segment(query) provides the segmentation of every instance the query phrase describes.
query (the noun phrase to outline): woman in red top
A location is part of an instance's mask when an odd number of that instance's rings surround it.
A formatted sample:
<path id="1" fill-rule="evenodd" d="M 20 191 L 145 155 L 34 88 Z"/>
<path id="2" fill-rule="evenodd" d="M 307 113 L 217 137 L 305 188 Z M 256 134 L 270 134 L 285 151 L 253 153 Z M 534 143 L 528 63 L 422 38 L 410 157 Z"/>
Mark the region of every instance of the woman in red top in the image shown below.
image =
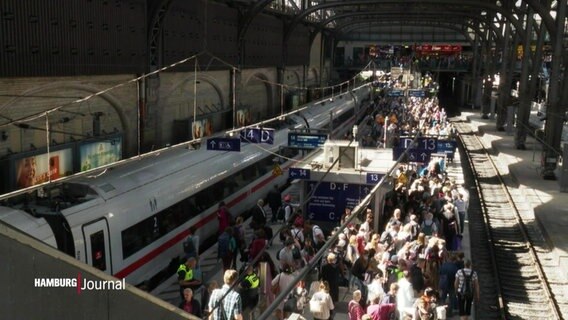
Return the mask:
<path id="1" fill-rule="evenodd" d="M 253 261 L 261 252 L 265 247 L 267 245 L 267 241 L 265 237 L 265 233 L 263 229 L 259 229 L 255 231 L 255 237 L 253 241 L 251 243 L 249 251 L 249 261 Z"/>
<path id="2" fill-rule="evenodd" d="M 222 234 L 227 227 L 229 226 L 230 222 L 230 213 L 223 200 L 219 202 L 219 207 L 217 213 L 218 218 L 219 222 L 219 234 Z"/>
<path id="3" fill-rule="evenodd" d="M 353 293 L 353 299 L 349 302 L 348 307 L 348 316 L 349 320 L 361 320 L 363 315 L 366 313 L 360 303 L 361 297 L 362 297 L 361 292 L 360 290 L 355 290 Z"/>

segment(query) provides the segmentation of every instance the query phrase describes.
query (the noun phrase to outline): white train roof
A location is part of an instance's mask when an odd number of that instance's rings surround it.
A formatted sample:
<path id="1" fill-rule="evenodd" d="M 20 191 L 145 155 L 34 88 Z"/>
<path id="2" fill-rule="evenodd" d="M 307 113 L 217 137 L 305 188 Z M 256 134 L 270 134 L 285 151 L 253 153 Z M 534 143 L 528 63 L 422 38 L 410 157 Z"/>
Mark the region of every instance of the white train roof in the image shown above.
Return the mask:
<path id="1" fill-rule="evenodd" d="M 0 207 L 0 220 L 28 234 L 33 235 L 38 239 L 43 241 L 54 247 L 57 247 L 51 228 L 49 226 L 43 218 L 35 217 L 23 211 L 6 207 Z"/>
<path id="2" fill-rule="evenodd" d="M 98 206 L 112 198 L 137 189 L 145 191 L 140 196 L 147 196 L 147 191 L 152 190 L 165 198 L 160 200 L 163 206 L 171 205 L 187 197 L 194 192 L 217 182 L 267 156 L 268 152 L 277 152 L 281 146 L 286 145 L 288 129 L 276 131 L 274 145 L 258 145 L 242 143 L 240 152 L 208 151 L 204 142 L 200 149 L 195 150 L 184 147 L 173 147 L 160 150 L 109 168 L 93 171 L 90 175 L 77 177 L 47 187 L 53 199 L 59 195 L 61 199 L 61 213 L 70 218 L 74 213 L 83 212 L 90 207 Z M 330 110 L 335 117 L 353 108 L 354 104 L 352 96 L 345 94 L 342 98 L 325 104 L 316 104 L 301 112 L 311 128 L 321 128 L 329 123 Z M 7 219 L 12 219 L 12 223 L 31 225 L 23 221 L 14 221 L 14 219 L 30 219 L 33 223 L 34 216 L 20 213 L 11 218 L 6 214 Z M 305 121 L 296 116 L 290 116 L 291 127 L 297 129 L 305 126 Z M 54 214 L 48 204 L 33 207 L 40 214 Z M 147 201 L 133 196 L 130 201 Z M 77 215 L 73 220 L 82 218 Z M 46 228 L 45 220 L 41 219 Z M 151 189 L 145 188 L 151 184 Z M 70 225 L 75 224 L 70 220 Z M 22 208 L 21 205 L 14 208 Z"/>

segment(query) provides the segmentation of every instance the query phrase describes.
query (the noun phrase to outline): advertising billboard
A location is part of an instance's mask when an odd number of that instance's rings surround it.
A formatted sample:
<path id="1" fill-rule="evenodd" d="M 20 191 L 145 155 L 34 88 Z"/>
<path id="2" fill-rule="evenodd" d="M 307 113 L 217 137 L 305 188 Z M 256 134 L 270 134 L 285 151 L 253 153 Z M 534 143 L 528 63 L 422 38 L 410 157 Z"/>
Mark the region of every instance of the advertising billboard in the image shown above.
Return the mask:
<path id="1" fill-rule="evenodd" d="M 82 144 L 79 149 L 80 171 L 84 171 L 92 169 L 118 161 L 122 159 L 122 137 L 115 137 L 103 140 Z"/>
<path id="2" fill-rule="evenodd" d="M 69 175 L 73 174 L 73 156 L 72 147 L 52 152 L 27 157 L 15 160 L 16 176 L 16 184 L 17 188 L 25 188 Z"/>

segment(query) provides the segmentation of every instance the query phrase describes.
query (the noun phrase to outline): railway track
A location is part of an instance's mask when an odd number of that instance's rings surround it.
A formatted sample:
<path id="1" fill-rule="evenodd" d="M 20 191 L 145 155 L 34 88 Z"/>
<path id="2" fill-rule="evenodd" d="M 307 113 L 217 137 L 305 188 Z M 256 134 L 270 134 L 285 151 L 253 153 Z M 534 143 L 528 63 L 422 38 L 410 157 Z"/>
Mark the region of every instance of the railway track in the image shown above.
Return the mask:
<path id="1" fill-rule="evenodd" d="M 533 208 L 519 207 L 514 203 L 523 203 L 523 195 L 511 187 L 512 182 L 510 177 L 503 177 L 499 171 L 499 165 L 477 135 L 471 129 L 469 124 L 462 122 L 453 123 L 460 134 L 462 159 L 468 159 L 471 170 L 463 169 L 467 180 L 476 182 L 470 196 L 469 223 L 471 242 L 471 251 L 474 269 L 479 273 L 481 303 L 476 307 L 478 319 L 567 319 L 568 306 L 564 293 L 567 283 L 557 276 L 558 270 L 547 264 L 550 252 L 536 223 L 526 223 L 527 216 L 526 211 Z"/>

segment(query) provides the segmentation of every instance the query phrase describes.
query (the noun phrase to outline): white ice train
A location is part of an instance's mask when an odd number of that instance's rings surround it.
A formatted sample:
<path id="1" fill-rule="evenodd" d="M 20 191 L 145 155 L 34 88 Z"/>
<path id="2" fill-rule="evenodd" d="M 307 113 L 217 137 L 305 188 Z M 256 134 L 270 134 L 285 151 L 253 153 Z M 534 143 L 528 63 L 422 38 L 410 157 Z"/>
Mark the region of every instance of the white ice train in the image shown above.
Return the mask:
<path id="1" fill-rule="evenodd" d="M 182 254 L 182 243 L 190 226 L 194 227 L 201 239 L 209 239 L 216 234 L 218 227 L 216 216 L 219 201 L 224 200 L 233 214 L 240 214 L 253 206 L 258 199 L 265 196 L 271 185 L 285 183 L 288 175 L 274 176 L 272 172 L 275 155 L 270 153 L 289 152 L 286 156 L 299 157 L 298 151 L 280 148 L 287 145 L 288 130 L 308 127 L 323 129 L 329 128 L 331 117 L 334 136 L 341 136 L 350 130 L 363 111 L 360 104 L 369 97 L 369 87 L 365 85 L 330 101 L 315 103 L 300 114 L 289 116 L 275 134 L 273 145 L 242 144 L 240 152 L 207 151 L 204 145 L 196 151 L 183 148 L 164 149 L 126 163 L 95 172 L 89 176 L 78 177 L 49 185 L 22 196 L 5 200 L 0 208 L 0 219 L 9 224 L 86 263 L 135 285 L 140 284 L 168 266 L 171 261 Z M 280 166 L 284 169 L 291 165 L 291 161 L 282 161 Z"/>

